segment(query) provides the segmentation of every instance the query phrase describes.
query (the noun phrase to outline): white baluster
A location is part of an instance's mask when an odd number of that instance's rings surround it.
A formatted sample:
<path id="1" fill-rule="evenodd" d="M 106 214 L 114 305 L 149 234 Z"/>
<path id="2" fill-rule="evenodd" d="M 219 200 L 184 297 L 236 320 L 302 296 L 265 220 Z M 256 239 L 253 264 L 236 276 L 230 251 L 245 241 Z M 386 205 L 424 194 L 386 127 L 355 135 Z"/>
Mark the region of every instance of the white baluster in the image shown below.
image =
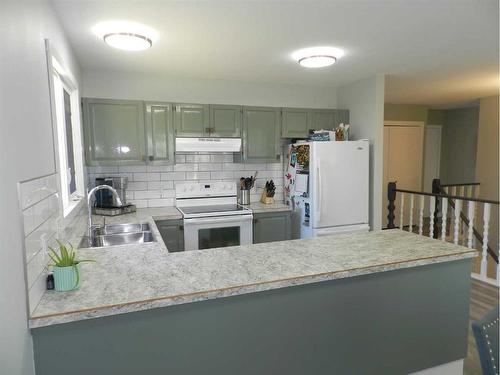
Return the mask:
<path id="1" fill-rule="evenodd" d="M 447 223 L 448 203 L 448 199 L 446 198 L 442 198 L 442 222 L 441 235 L 441 239 L 442 241 L 446 241 L 446 231 Z"/>
<path id="2" fill-rule="evenodd" d="M 430 211 L 430 219 L 429 236 L 430 238 L 434 238 L 434 220 L 435 206 L 436 198 L 433 196 L 431 196 L 429 202 L 430 200 L 430 207 L 429 205 Z"/>
<path id="3" fill-rule="evenodd" d="M 425 196 L 421 194 L 420 199 L 419 218 L 419 232 L 418 230 L 419 235 L 422 235 L 423 233 L 423 216 L 425 201 Z"/>
<path id="4" fill-rule="evenodd" d="M 487 276 L 487 256 L 488 242 L 489 228 L 490 214 L 491 206 L 488 202 L 484 204 L 483 221 L 483 237 L 482 256 L 480 268 L 480 273 L 481 277 L 486 278 Z"/>
<path id="5" fill-rule="evenodd" d="M 460 214 L 462 205 L 462 200 L 456 198 L 455 203 L 455 209 L 454 213 L 455 215 L 454 234 L 454 241 L 453 239 L 454 244 L 458 244 L 459 236 L 459 235 Z"/>
<path id="6" fill-rule="evenodd" d="M 473 227 L 474 223 L 475 207 L 475 202 L 473 201 L 469 201 L 468 204 L 468 217 L 469 221 L 468 234 L 468 248 L 472 248 L 473 246 Z"/>
<path id="7" fill-rule="evenodd" d="M 400 209 L 399 226 L 402 231 L 403 230 L 404 218 L 404 193 L 400 193 Z"/>
<path id="8" fill-rule="evenodd" d="M 410 209 L 409 226 L 409 232 L 413 232 L 413 218 L 414 200 L 414 195 L 412 194 L 410 194 Z"/>

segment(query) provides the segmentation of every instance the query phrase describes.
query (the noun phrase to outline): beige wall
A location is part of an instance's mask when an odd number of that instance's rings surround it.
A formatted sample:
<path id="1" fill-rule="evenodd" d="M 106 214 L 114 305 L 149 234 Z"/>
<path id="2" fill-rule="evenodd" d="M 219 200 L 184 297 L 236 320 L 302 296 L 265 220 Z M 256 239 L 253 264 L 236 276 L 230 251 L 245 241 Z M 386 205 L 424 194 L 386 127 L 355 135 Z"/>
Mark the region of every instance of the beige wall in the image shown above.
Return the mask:
<path id="1" fill-rule="evenodd" d="M 499 96 L 481 98 L 480 102 L 476 165 L 476 181 L 480 182 L 480 195 L 482 198 L 499 201 Z M 498 205 L 492 206 L 489 237 L 489 245 L 498 255 L 499 237 L 499 216 Z M 488 273 L 490 277 L 494 277 L 494 264 L 488 258 Z M 477 226 L 482 229 L 480 218 Z"/>
<path id="2" fill-rule="evenodd" d="M 478 135 L 477 142 L 476 165 L 476 180 L 481 183 L 481 196 L 488 199 L 499 200 L 499 96 L 482 98 L 480 102 Z"/>
<path id="3" fill-rule="evenodd" d="M 407 104 L 395 104 L 386 103 L 384 106 L 384 120 L 389 121 L 422 121 L 425 123 L 427 123 L 428 108 L 424 106 Z"/>

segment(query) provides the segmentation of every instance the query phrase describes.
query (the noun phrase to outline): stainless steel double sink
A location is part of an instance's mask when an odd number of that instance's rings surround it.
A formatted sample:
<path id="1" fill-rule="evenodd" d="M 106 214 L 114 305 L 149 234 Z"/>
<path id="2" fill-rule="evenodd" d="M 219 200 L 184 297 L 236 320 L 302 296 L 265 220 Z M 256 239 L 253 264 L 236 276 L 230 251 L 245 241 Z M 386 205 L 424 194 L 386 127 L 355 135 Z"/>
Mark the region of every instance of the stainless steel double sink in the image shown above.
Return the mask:
<path id="1" fill-rule="evenodd" d="M 83 238 L 80 244 L 79 248 L 89 248 L 113 246 L 131 244 L 137 244 L 157 241 L 156 240 L 148 223 L 129 223 L 125 224 L 110 224 L 99 226 L 93 226 L 91 229 L 91 235 Z"/>

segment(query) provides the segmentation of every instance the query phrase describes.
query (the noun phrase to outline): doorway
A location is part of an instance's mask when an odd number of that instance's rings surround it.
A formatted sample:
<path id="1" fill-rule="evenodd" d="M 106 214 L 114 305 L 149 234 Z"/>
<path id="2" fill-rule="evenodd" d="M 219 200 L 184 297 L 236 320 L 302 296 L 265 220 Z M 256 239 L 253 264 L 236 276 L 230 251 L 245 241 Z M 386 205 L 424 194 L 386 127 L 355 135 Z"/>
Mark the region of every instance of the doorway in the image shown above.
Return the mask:
<path id="1" fill-rule="evenodd" d="M 416 191 L 422 191 L 423 171 L 424 131 L 424 123 L 411 121 L 386 121 L 384 124 L 384 167 L 383 175 L 384 179 L 383 194 L 383 199 L 384 205 L 382 222 L 387 226 L 387 186 L 389 182 L 396 181 L 398 188 Z M 407 225 L 409 220 L 409 202 L 405 202 L 404 215 L 404 225 Z M 395 223 L 399 225 L 399 193 L 396 199 Z"/>

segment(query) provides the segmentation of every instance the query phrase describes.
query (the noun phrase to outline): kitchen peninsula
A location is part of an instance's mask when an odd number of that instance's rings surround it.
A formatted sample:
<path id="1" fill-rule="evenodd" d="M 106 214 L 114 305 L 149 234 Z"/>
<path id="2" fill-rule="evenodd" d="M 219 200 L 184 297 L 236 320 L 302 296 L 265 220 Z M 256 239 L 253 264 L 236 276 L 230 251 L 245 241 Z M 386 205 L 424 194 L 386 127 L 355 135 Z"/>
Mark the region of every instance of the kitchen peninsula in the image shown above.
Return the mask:
<path id="1" fill-rule="evenodd" d="M 470 268 L 475 252 L 462 247 L 397 230 L 391 230 L 194 251 L 168 253 L 161 241 L 147 244 L 82 250 L 80 256 L 97 261 L 83 266 L 83 283 L 79 289 L 68 293 L 46 292 L 30 319 L 33 338 L 37 374 L 66 374 L 69 368 L 73 374 L 103 373 L 136 374 L 233 374 L 408 373 L 464 358 L 466 354 Z M 72 368 L 72 363 L 80 363 L 77 369 Z"/>

